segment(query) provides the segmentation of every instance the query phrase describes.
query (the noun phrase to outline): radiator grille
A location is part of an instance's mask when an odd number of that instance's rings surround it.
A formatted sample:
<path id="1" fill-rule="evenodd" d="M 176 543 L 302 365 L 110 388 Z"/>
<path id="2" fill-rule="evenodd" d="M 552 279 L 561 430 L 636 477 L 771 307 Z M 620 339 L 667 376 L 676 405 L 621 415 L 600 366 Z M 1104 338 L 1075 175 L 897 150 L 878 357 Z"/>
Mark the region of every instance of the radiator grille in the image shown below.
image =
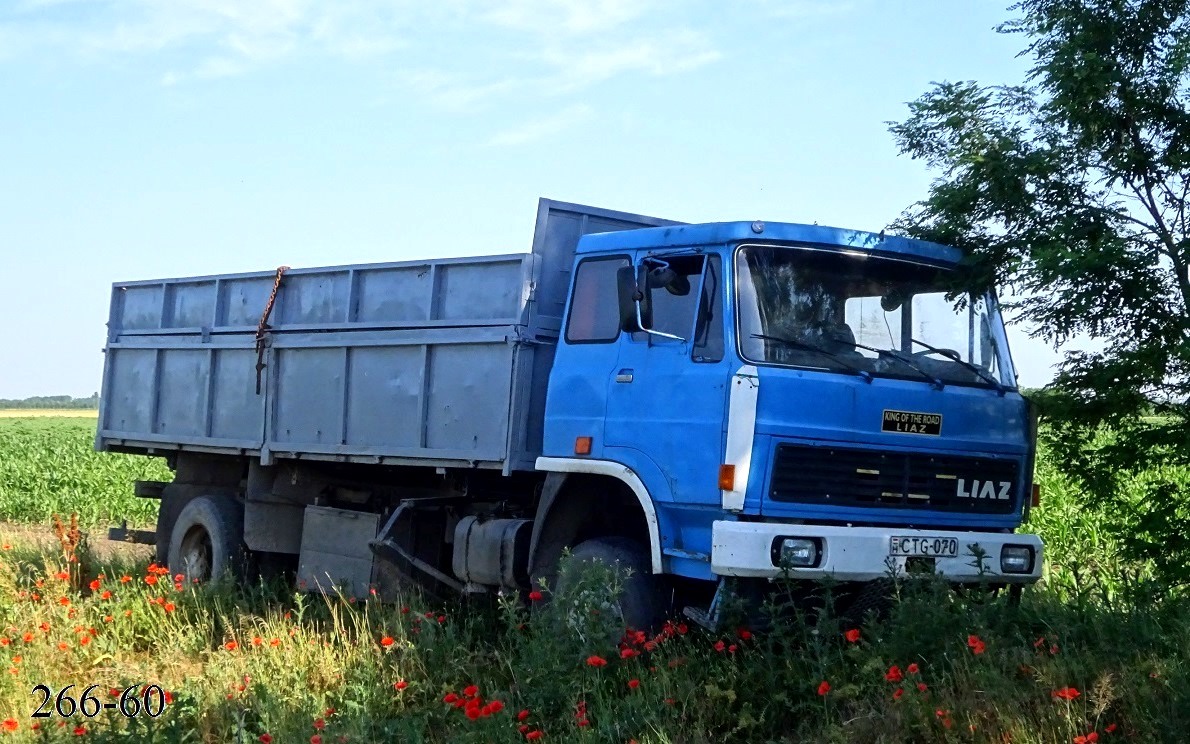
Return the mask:
<path id="1" fill-rule="evenodd" d="M 1019 460 L 1002 459 L 790 445 L 779 445 L 775 459 L 769 495 L 773 501 L 856 507 L 880 507 L 985 514 L 1013 513 L 1019 501 Z"/>

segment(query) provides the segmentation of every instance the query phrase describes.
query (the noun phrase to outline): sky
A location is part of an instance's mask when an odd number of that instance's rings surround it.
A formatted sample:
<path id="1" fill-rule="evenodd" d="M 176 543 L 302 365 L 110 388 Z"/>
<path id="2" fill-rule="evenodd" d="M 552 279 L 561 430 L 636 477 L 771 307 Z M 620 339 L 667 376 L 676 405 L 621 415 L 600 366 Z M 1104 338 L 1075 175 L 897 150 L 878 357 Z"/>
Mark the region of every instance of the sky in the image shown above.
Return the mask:
<path id="1" fill-rule="evenodd" d="M 99 388 L 111 282 L 256 270 L 528 251 L 539 196 L 690 222 L 745 220 L 807 222 L 878 231 L 925 193 L 932 175 L 898 151 L 887 129 L 933 81 L 974 79 L 987 84 L 1019 82 L 1029 62 L 1016 57 L 1023 39 L 992 30 L 1011 15 L 1003 0 L 306 0 L 0 0 L 0 399 L 59 394 L 87 396 Z M 1050 380 L 1059 354 L 1012 326 L 1010 339 L 1022 386 L 1038 386 Z"/>

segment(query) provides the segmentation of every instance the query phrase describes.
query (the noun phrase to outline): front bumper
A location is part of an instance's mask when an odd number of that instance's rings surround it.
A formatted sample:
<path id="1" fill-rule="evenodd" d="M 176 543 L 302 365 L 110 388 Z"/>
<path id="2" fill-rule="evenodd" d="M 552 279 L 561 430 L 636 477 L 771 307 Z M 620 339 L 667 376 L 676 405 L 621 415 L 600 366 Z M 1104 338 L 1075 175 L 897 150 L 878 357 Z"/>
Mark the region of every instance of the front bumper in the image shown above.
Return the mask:
<path id="1" fill-rule="evenodd" d="M 867 581 L 905 573 L 907 558 L 890 556 L 890 540 L 895 537 L 955 538 L 958 543 L 958 556 L 953 558 L 931 558 L 935 572 L 956 583 L 971 583 L 985 580 L 997 583 L 1031 583 L 1041 577 L 1043 544 L 1037 535 L 943 530 L 920 530 L 889 527 L 854 527 L 758 522 L 715 521 L 712 528 L 711 568 L 713 573 L 724 576 L 759 577 L 773 578 L 787 574 L 790 578 L 819 579 L 830 578 L 840 581 Z M 811 568 L 781 568 L 773 562 L 773 541 L 783 537 L 817 538 L 821 546 L 819 563 Z M 1000 563 L 1001 549 L 1007 545 L 1032 547 L 1034 552 L 1033 570 L 1028 573 L 1002 573 Z"/>

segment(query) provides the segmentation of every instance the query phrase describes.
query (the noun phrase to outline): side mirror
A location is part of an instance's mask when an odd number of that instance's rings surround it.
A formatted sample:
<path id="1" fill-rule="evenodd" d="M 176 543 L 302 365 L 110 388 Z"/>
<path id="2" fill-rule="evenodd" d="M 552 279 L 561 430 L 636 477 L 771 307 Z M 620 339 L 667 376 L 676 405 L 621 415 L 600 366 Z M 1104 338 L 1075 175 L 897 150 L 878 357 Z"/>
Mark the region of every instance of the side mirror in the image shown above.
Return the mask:
<path id="1" fill-rule="evenodd" d="M 643 332 L 652 336 L 667 338 L 679 341 L 686 341 L 682 337 L 652 329 L 652 309 L 649 289 L 651 285 L 649 271 L 645 266 L 641 265 L 636 272 L 630 267 L 623 267 L 617 270 L 617 290 L 622 330 L 630 332 Z"/>
<path id="2" fill-rule="evenodd" d="M 642 266 L 639 276 L 632 266 L 626 266 L 617 269 L 617 283 L 618 299 L 621 329 L 630 332 L 641 332 L 651 324 L 651 303 L 646 289 L 645 272 Z M 640 321 L 638 324 L 637 306 L 640 302 Z"/>

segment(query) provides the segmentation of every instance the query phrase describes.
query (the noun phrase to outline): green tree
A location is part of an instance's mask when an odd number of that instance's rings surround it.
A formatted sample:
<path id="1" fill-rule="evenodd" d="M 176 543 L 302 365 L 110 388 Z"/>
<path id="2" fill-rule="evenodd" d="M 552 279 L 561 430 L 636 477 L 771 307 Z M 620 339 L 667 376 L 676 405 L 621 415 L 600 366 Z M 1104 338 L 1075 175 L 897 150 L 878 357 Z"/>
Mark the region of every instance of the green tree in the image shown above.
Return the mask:
<path id="1" fill-rule="evenodd" d="M 908 120 L 890 126 L 901 152 L 926 162 L 936 176 L 926 198 L 909 209 L 892 227 L 902 232 L 956 246 L 967 251 L 965 282 L 1007 285 L 1018 298 L 1009 313 L 1035 325 L 1037 336 L 1059 346 L 1080 333 L 1102 341 L 1103 349 L 1092 353 L 1068 353 L 1044 403 L 1052 449 L 1100 507 L 1112 510 L 1118 538 L 1135 557 L 1153 562 L 1167 583 L 1190 583 L 1190 509 L 1184 468 L 1190 464 L 1190 225 L 1190 113 L 1187 102 L 1190 62 L 1189 0 L 1023 0 L 1009 9 L 1018 16 L 996 30 L 1021 36 L 1034 65 L 1021 85 L 987 86 L 975 82 L 939 83 L 911 105 Z"/>

